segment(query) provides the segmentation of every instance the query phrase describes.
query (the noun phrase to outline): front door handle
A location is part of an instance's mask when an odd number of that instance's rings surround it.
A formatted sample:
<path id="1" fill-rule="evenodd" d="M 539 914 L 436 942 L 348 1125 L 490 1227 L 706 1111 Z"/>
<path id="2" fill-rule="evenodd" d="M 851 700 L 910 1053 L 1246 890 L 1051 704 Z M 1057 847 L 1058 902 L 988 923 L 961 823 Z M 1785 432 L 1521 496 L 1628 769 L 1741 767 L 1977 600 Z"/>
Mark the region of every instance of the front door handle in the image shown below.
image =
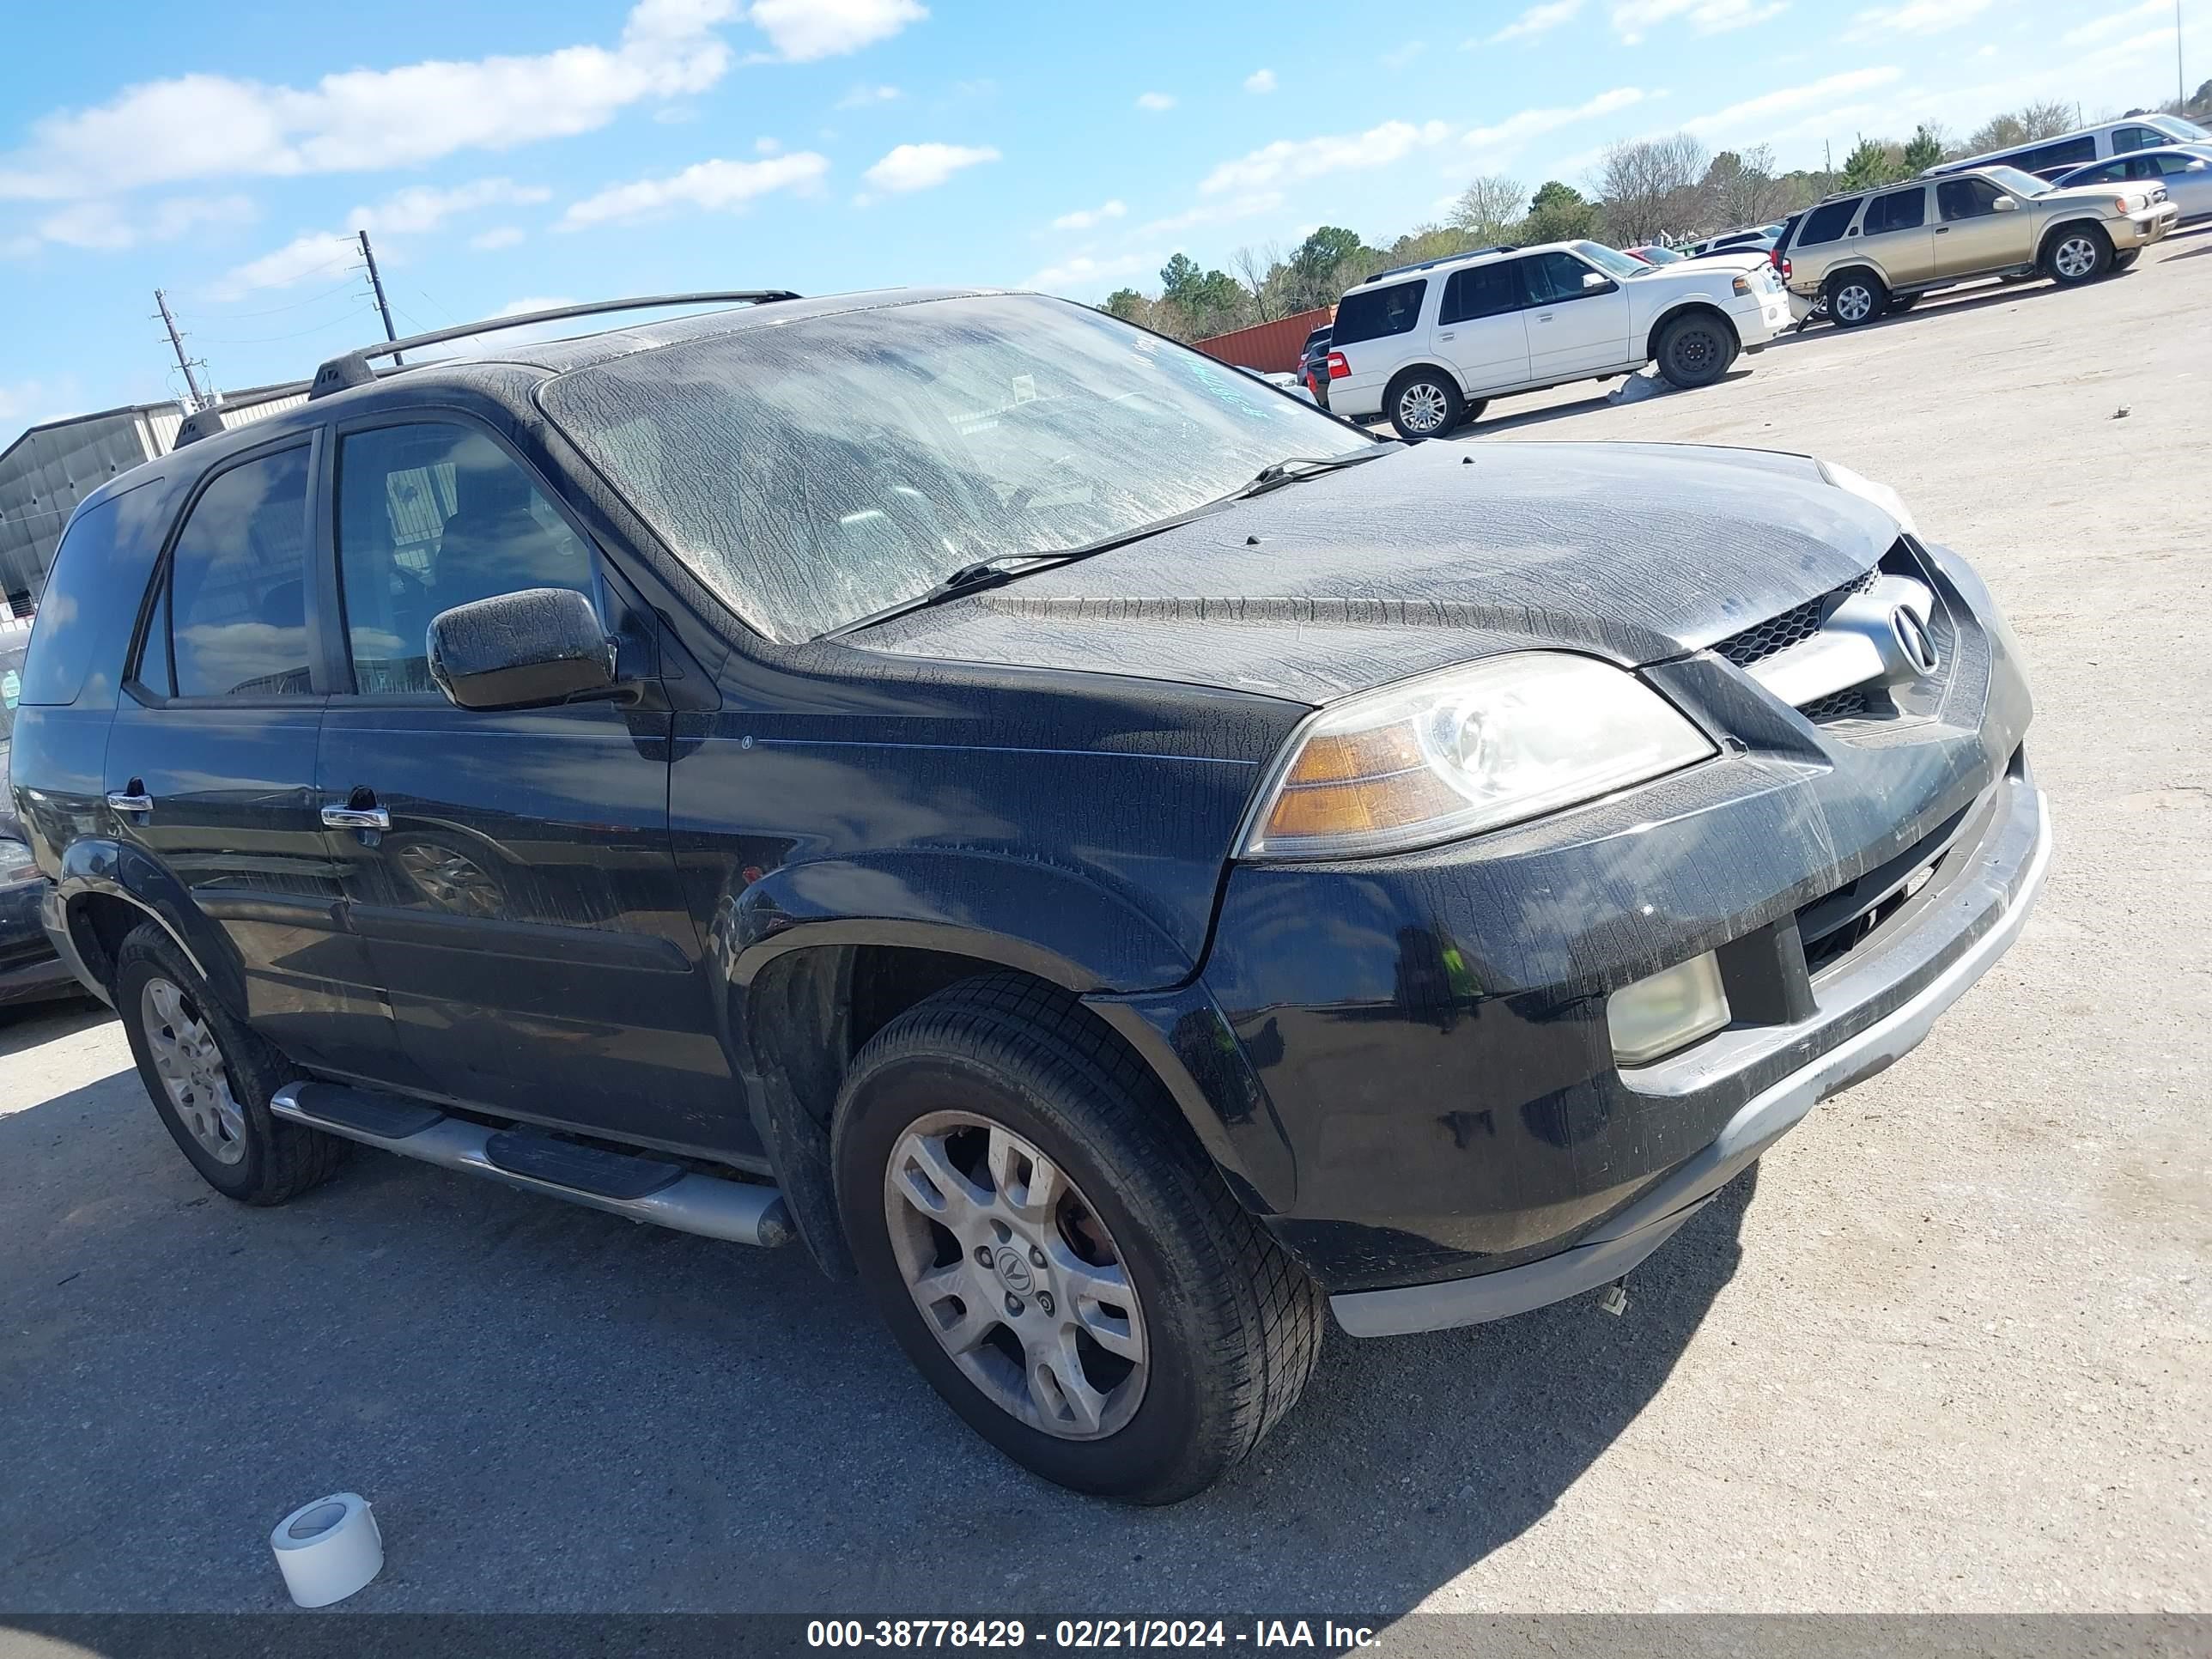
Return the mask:
<path id="1" fill-rule="evenodd" d="M 342 830 L 387 831 L 391 824 L 388 811 L 382 806 L 324 805 L 320 811 L 321 823 L 326 827 Z"/>
<path id="2" fill-rule="evenodd" d="M 1449 331 L 1439 332 L 1436 337 L 1440 341 L 1450 341 L 1455 337 L 1455 333 Z"/>
<path id="3" fill-rule="evenodd" d="M 143 786 L 134 779 L 129 790 L 108 792 L 106 797 L 107 805 L 119 812 L 134 814 L 151 812 L 155 805 L 154 798 L 143 792 Z"/>
<path id="4" fill-rule="evenodd" d="M 1935 228 L 1934 234 L 1948 234 L 1949 226 L 1939 226 Z"/>

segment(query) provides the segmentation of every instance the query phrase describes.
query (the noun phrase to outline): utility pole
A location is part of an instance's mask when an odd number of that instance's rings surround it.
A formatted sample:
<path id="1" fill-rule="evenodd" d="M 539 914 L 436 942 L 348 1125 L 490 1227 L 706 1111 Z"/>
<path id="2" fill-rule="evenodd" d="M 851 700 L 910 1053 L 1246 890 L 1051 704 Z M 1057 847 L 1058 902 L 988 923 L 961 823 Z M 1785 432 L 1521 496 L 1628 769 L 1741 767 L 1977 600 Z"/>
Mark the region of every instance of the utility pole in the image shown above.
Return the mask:
<path id="1" fill-rule="evenodd" d="M 2182 38 L 2183 25 L 2181 0 L 2175 0 L 2177 80 L 2177 100 L 2179 106 L 2177 114 L 2186 111 L 2188 96 L 2184 68 Z"/>
<path id="2" fill-rule="evenodd" d="M 387 342 L 392 342 L 398 339 L 368 233 L 364 228 L 358 233 L 359 244 L 364 258 L 376 302 L 386 331 Z M 395 352 L 394 360 L 396 364 L 404 363 L 404 356 Z"/>
<path id="3" fill-rule="evenodd" d="M 157 288 L 155 291 L 161 318 L 164 323 L 178 362 L 189 392 L 192 406 L 191 412 L 196 412 L 207 404 L 194 372 L 194 362 L 187 358 L 180 334 L 162 289 Z"/>

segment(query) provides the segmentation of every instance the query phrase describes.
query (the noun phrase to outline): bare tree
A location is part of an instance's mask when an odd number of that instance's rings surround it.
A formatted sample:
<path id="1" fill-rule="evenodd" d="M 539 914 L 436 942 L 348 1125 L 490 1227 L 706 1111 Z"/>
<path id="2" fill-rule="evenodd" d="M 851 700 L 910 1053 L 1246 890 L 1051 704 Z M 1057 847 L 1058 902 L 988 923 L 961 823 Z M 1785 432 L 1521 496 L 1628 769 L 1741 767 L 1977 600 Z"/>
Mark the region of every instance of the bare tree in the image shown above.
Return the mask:
<path id="1" fill-rule="evenodd" d="M 2073 131 L 2080 125 L 2078 104 L 2060 100 L 2045 100 L 2024 106 L 2018 115 L 2027 139 L 2031 141 L 2054 137 Z"/>
<path id="2" fill-rule="evenodd" d="M 1777 174 L 1772 146 L 1762 143 L 1738 152 L 1724 151 L 1716 155 L 1708 167 L 1702 185 L 1705 203 L 1717 228 L 1729 228 L 1761 224 L 1787 211 L 1793 194 L 1792 187 Z"/>
<path id="3" fill-rule="evenodd" d="M 1280 243 L 1272 241 L 1257 249 L 1249 245 L 1237 248 L 1230 258 L 1232 273 L 1250 296 L 1250 307 L 1255 323 L 1269 322 L 1290 314 L 1291 308 L 1284 282 L 1285 257 Z"/>
<path id="4" fill-rule="evenodd" d="M 1452 226 L 1470 234 L 1479 243 L 1493 243 L 1508 240 L 1508 234 L 1525 216 L 1526 192 L 1522 181 L 1502 175 L 1482 175 L 1474 179 L 1455 204 L 1449 217 Z"/>
<path id="5" fill-rule="evenodd" d="M 1709 213 L 1703 202 L 1700 185 L 1708 167 L 1708 154 L 1701 142 L 1686 131 L 1664 138 L 1623 142 L 1609 147 L 1605 152 L 1598 184 L 1608 231 L 1619 242 L 1632 245 L 1700 228 Z"/>

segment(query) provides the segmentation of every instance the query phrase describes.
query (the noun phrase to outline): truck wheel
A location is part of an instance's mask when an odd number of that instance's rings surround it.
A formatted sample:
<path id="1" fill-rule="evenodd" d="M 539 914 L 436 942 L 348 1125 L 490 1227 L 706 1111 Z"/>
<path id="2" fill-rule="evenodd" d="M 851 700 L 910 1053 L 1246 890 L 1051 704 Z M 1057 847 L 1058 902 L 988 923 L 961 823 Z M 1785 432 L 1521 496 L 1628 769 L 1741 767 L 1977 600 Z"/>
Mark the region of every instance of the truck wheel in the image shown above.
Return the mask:
<path id="1" fill-rule="evenodd" d="M 2070 286 L 2089 282 L 2110 270 L 2113 252 L 2109 238 L 2099 226 L 2086 224 L 2064 228 L 2053 237 L 2045 258 L 2045 268 L 2056 283 Z"/>
<path id="2" fill-rule="evenodd" d="M 1830 319 L 1842 327 L 1855 327 L 1871 322 L 1881 316 L 1889 298 L 1882 281 L 1867 270 L 1856 269 L 1837 273 L 1828 280 L 1826 293 Z"/>
<path id="3" fill-rule="evenodd" d="M 2141 257 L 2141 248 L 2114 253 L 2112 261 L 2112 270 L 2115 272 L 2124 271 L 2132 267 Z"/>
<path id="4" fill-rule="evenodd" d="M 857 1057 L 837 1104 L 832 1141 L 842 1218 L 865 1283 L 902 1346 L 934 1388 L 973 1429 L 1033 1473 L 1075 1490 L 1146 1504 L 1173 1503 L 1203 1490 L 1242 1460 L 1297 1398 L 1317 1358 L 1324 1315 L 1319 1289 L 1235 1200 L 1158 1083 L 1068 996 L 1018 975 L 998 974 L 963 981 L 926 1000 L 877 1032 Z"/>
<path id="5" fill-rule="evenodd" d="M 1401 439 L 1412 443 L 1443 435 L 1458 425 L 1462 418 L 1463 399 L 1456 385 L 1436 370 L 1419 368 L 1407 371 L 1389 384 L 1383 399 L 1383 410 Z"/>
<path id="6" fill-rule="evenodd" d="M 1738 343 L 1730 326 L 1714 315 L 1695 312 L 1670 320 L 1661 331 L 1656 353 L 1661 374 L 1677 389 L 1696 389 L 1714 384 L 1723 376 L 1737 353 Z"/>
<path id="7" fill-rule="evenodd" d="M 276 1048 L 228 1015 L 188 959 L 162 929 L 149 921 L 131 931 L 118 949 L 112 995 L 137 1065 L 160 1118 L 194 1168 L 214 1189 L 237 1201 L 264 1206 L 282 1204 L 330 1179 L 350 1151 L 350 1142 L 273 1118 L 267 1108 L 272 1092 L 296 1076 Z"/>
<path id="8" fill-rule="evenodd" d="M 1461 425 L 1471 427 L 1480 420 L 1488 407 L 1488 399 L 1476 399 L 1467 402 L 1462 418 Z"/>

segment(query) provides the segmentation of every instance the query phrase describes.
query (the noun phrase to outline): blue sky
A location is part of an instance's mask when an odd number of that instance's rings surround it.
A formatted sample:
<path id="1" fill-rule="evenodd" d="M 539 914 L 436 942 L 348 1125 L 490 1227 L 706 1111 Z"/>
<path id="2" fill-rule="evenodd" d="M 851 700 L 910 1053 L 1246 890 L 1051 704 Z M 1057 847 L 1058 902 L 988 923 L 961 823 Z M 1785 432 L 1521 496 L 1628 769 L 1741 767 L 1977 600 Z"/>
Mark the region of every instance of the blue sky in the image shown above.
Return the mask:
<path id="1" fill-rule="evenodd" d="M 1607 142 L 1687 127 L 1717 149 L 1771 142 L 1786 167 L 1931 116 L 1961 135 L 1996 110 L 2046 95 L 2081 100 L 2091 116 L 2171 95 L 2176 79 L 2172 0 L 1901 0 L 1858 8 L 1805 0 L 1560 0 L 1461 5 L 1242 0 L 1113 6 L 913 0 L 390 0 L 350 8 L 251 0 L 194 7 L 118 0 L 94 31 L 73 6 L 11 7 L 0 118 L 0 445 L 23 422 L 179 391 L 151 297 L 162 286 L 216 385 L 231 388 L 306 374 L 322 356 L 379 334 L 345 237 L 368 228 L 404 332 L 565 299 L 712 287 L 788 286 L 807 293 L 937 281 L 1042 286 L 1090 301 L 1152 274 L 1178 247 L 1209 264 L 1337 222 L 1379 240 L 1434 216 L 1474 173 L 1583 179 Z M 2190 85 L 2212 70 L 2207 1 L 2191 0 Z"/>

